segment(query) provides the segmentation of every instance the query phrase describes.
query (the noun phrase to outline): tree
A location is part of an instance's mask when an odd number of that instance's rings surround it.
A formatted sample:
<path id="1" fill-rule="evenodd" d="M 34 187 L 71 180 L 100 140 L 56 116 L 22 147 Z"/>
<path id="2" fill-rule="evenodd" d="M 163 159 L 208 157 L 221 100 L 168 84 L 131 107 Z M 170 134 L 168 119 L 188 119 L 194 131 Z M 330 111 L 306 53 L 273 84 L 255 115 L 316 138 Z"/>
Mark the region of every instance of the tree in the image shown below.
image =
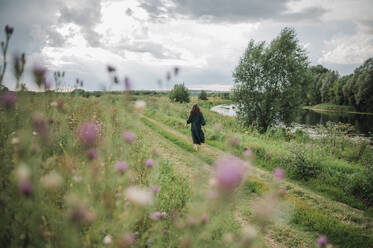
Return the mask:
<path id="1" fill-rule="evenodd" d="M 207 93 L 203 90 L 202 89 L 198 96 L 199 99 L 202 100 L 208 100 L 207 95 Z"/>
<path id="2" fill-rule="evenodd" d="M 373 112 L 373 57 L 363 62 L 365 63 L 356 69 L 355 69 L 353 78 L 354 84 L 353 92 L 356 106 L 359 111 L 369 112 Z"/>
<path id="3" fill-rule="evenodd" d="M 298 43 L 294 29 L 288 28 L 284 28 L 277 37 L 266 47 L 264 42 L 260 42 L 256 44 L 253 40 L 250 41 L 246 50 L 233 74 L 235 84 L 233 91 L 234 94 L 233 99 L 238 106 L 237 117 L 249 124 L 255 121 L 258 126 L 264 131 L 270 126 L 280 121 L 286 123 L 290 122 L 296 109 L 301 101 L 301 92 L 306 82 L 309 81 L 309 73 L 307 73 L 308 61 L 305 51 Z"/>
<path id="4" fill-rule="evenodd" d="M 190 95 L 188 89 L 186 88 L 184 84 L 175 84 L 173 89 L 170 91 L 169 96 L 170 100 L 174 102 L 180 102 L 180 103 L 184 102 L 188 102 L 191 100 L 189 99 Z"/>

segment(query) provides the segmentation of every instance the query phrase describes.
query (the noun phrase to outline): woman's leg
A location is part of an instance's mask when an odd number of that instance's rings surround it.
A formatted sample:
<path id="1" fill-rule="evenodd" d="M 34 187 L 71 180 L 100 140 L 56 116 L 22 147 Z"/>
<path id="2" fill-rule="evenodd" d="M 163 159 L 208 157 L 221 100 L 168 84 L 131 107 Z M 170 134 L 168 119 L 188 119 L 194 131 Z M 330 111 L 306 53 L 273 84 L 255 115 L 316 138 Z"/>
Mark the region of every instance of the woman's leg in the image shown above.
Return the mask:
<path id="1" fill-rule="evenodd" d="M 194 150 L 198 151 L 198 145 L 197 144 L 193 144 L 193 146 Z"/>

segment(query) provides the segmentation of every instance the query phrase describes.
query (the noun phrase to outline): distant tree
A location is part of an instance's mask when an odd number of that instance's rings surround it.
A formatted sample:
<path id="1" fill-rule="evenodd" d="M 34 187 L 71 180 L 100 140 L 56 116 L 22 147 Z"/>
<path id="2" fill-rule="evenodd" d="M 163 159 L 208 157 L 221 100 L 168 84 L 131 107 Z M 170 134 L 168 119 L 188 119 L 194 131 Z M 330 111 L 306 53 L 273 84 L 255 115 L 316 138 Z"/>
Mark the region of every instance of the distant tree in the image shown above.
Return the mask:
<path id="1" fill-rule="evenodd" d="M 233 74 L 235 85 L 233 90 L 234 94 L 233 100 L 237 105 L 238 110 L 237 113 L 238 118 L 248 123 L 255 121 L 263 132 L 267 127 L 279 121 L 286 123 L 290 122 L 295 111 L 301 102 L 301 94 L 305 84 L 308 80 L 309 74 L 307 73 L 308 61 L 305 50 L 299 44 L 294 29 L 288 28 L 284 28 L 277 37 L 266 47 L 264 42 L 256 43 L 251 39 L 246 50 Z"/>
<path id="2" fill-rule="evenodd" d="M 322 74 L 319 80 L 320 80 L 321 86 L 320 90 L 321 96 L 321 101 L 324 102 L 334 102 L 333 99 L 334 92 L 333 91 L 333 86 L 337 80 L 338 80 L 339 76 L 338 72 L 334 71 L 329 71 L 327 72 Z"/>
<path id="3" fill-rule="evenodd" d="M 203 100 L 208 100 L 207 95 L 207 93 L 203 90 L 202 89 L 198 96 L 198 99 Z"/>
<path id="4" fill-rule="evenodd" d="M 175 84 L 173 89 L 170 91 L 169 96 L 170 100 L 174 102 L 181 102 L 179 103 L 185 102 L 189 102 L 190 100 L 190 95 L 188 90 L 185 86 L 184 84 Z"/>
<path id="5" fill-rule="evenodd" d="M 354 71 L 353 82 L 354 86 L 353 89 L 355 104 L 356 108 L 360 111 L 369 112 L 373 112 L 373 57 L 365 61 L 364 64 L 359 67 Z"/>
<path id="6" fill-rule="evenodd" d="M 320 91 L 322 83 L 320 79 L 324 73 L 328 72 L 329 70 L 321 65 L 315 65 L 317 66 L 313 66 L 309 67 L 309 82 L 307 83 L 307 87 L 305 91 L 304 90 L 306 100 L 305 104 L 308 105 L 315 105 L 321 103 L 321 91 Z"/>

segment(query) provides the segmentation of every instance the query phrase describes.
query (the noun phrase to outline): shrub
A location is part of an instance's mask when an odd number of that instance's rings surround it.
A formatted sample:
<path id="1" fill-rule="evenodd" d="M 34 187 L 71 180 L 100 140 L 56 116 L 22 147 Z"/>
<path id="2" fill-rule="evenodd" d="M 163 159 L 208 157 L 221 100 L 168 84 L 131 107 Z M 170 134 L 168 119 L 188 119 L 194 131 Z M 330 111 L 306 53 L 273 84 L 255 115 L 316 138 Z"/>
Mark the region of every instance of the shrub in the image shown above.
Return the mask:
<path id="1" fill-rule="evenodd" d="M 174 102 L 178 102 L 182 103 L 184 102 L 188 102 L 191 100 L 189 99 L 190 95 L 188 89 L 186 88 L 184 84 L 176 84 L 169 94 L 169 96 L 170 100 Z"/>
<path id="2" fill-rule="evenodd" d="M 202 89 L 198 96 L 198 99 L 203 100 L 208 100 L 207 95 L 207 93 L 203 90 Z"/>
<path id="3" fill-rule="evenodd" d="M 288 167 L 290 172 L 290 176 L 295 179 L 301 179 L 306 181 L 312 178 L 315 178 L 321 173 L 322 169 L 319 158 L 315 155 L 313 150 L 303 146 L 295 146 L 293 150 L 291 150 L 293 157 L 289 158 L 286 162 L 286 167 Z"/>

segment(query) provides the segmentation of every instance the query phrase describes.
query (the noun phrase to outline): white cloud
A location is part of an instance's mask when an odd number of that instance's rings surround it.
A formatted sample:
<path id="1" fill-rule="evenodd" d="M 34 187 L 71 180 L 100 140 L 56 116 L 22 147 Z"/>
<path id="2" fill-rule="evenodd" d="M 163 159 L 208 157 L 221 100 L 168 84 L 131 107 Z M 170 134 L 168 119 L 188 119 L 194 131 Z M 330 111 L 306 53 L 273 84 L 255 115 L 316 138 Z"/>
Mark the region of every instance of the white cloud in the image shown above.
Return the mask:
<path id="1" fill-rule="evenodd" d="M 359 64 L 364 62 L 368 58 L 373 56 L 373 36 L 368 34 L 360 33 L 352 36 L 340 36 L 333 39 L 325 42 L 327 49 L 322 51 L 322 55 L 317 62 L 321 63 L 347 64 Z"/>

